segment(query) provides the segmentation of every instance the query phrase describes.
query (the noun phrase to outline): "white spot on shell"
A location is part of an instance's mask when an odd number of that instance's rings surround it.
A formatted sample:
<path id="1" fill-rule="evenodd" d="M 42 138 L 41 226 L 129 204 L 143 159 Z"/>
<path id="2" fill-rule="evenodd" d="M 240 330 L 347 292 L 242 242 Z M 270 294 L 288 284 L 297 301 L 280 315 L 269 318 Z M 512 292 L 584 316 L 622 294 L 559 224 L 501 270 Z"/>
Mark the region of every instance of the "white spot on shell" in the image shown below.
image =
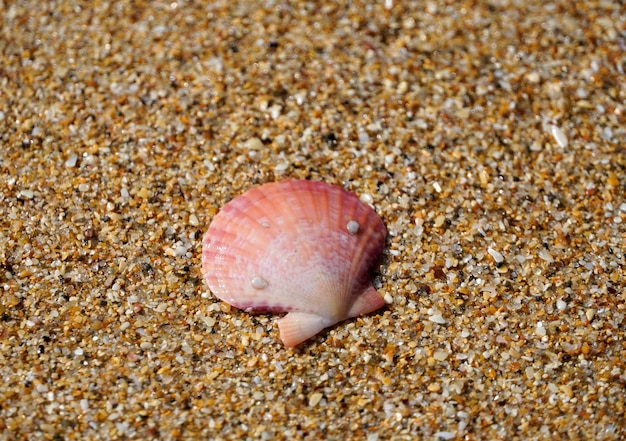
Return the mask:
<path id="1" fill-rule="evenodd" d="M 351 235 L 353 235 L 357 234 L 360 228 L 360 227 L 359 223 L 353 220 L 350 220 L 347 224 L 346 228 Z"/>
<path id="2" fill-rule="evenodd" d="M 251 279 L 251 284 L 255 289 L 260 290 L 261 290 L 267 287 L 269 282 L 262 277 L 258 275 L 256 275 Z"/>

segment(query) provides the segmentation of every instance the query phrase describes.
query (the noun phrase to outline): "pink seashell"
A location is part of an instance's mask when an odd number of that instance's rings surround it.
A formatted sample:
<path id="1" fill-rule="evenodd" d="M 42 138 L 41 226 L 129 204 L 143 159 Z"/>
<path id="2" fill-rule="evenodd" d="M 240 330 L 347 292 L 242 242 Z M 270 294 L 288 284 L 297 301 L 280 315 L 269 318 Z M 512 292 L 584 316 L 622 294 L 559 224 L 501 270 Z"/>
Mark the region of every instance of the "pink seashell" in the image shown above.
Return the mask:
<path id="1" fill-rule="evenodd" d="M 385 302 L 373 287 L 368 272 L 383 250 L 386 230 L 379 216 L 353 194 L 340 187 L 314 181 L 297 180 L 270 183 L 250 190 L 226 204 L 213 220 L 203 240 L 202 271 L 209 288 L 220 299 L 240 309 L 258 311 L 289 312 L 278 323 L 281 338 L 286 346 L 295 346 L 326 328 L 346 319 L 371 312 L 383 306 Z"/>

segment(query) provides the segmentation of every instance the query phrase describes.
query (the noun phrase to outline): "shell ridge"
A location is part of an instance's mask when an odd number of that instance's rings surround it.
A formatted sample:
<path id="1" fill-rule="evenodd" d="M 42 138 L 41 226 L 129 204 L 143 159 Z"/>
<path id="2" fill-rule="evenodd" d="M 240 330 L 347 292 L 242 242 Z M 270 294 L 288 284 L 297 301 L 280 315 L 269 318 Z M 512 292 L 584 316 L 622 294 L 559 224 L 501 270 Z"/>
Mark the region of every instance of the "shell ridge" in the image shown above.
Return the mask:
<path id="1" fill-rule="evenodd" d="M 346 210 L 338 228 L 346 240 L 350 241 L 345 248 L 351 253 L 345 257 L 349 263 L 351 278 L 345 281 L 347 286 L 343 291 L 347 293 L 346 304 L 350 305 L 354 301 L 353 297 L 357 296 L 361 293 L 357 288 L 367 276 L 373 265 L 384 247 L 384 239 L 386 235 L 386 230 L 377 213 L 370 207 L 362 203 L 356 195 L 350 194 L 352 206 L 351 210 Z M 349 233 L 347 225 L 352 219 L 360 225 L 357 233 L 353 235 Z"/>
<path id="2" fill-rule="evenodd" d="M 315 211 L 315 217 L 308 233 L 309 237 L 313 236 L 317 240 L 311 243 L 316 256 L 332 256 L 329 263 L 336 265 L 341 263 L 335 261 L 339 255 L 336 249 L 332 249 L 335 242 L 334 232 L 333 228 L 335 219 L 338 215 L 337 202 L 343 190 L 335 186 L 330 186 L 314 181 L 313 187 L 315 191 L 307 192 Z M 330 268 L 318 275 L 316 281 L 318 285 L 317 292 L 311 292 L 311 298 L 307 301 L 310 305 L 310 310 L 328 317 L 340 317 L 342 313 L 341 308 L 346 287 L 337 280 L 335 268 Z M 310 262 L 316 266 L 323 266 L 325 262 Z M 319 297 L 326 297 L 325 301 L 321 302 Z"/>
<path id="3" fill-rule="evenodd" d="M 361 242 L 363 246 L 359 248 L 355 247 L 351 262 L 351 272 L 357 279 L 364 276 L 369 272 L 383 250 L 386 233 L 384 226 L 380 220 L 368 214 L 368 222 L 362 233 Z"/>
<path id="4" fill-rule="evenodd" d="M 362 290 L 358 290 L 360 295 L 354 296 L 354 301 L 350 306 L 348 313 L 348 317 L 354 317 L 372 312 L 380 308 L 385 305 L 385 301 L 369 281 L 368 281 Z"/>
<path id="5" fill-rule="evenodd" d="M 230 268 L 245 266 L 249 272 L 255 274 L 250 276 L 250 284 L 255 275 L 259 276 L 262 271 L 262 262 L 256 265 L 250 264 L 261 257 L 261 251 L 270 249 L 272 243 L 280 233 L 278 229 L 265 228 L 258 222 L 258 215 L 264 216 L 268 206 L 273 206 L 273 200 L 258 188 L 254 188 L 227 203 L 215 217 L 207 233 L 205 242 L 209 245 L 203 248 L 203 269 L 205 274 L 214 273 L 205 277 L 209 286 L 216 296 L 234 306 L 244 309 L 255 306 L 257 302 L 265 303 L 262 299 L 258 299 L 259 293 L 250 290 L 247 280 L 240 273 L 229 277 Z M 255 257 L 243 263 L 241 257 L 252 250 L 259 251 Z M 227 282 L 231 285 L 236 285 L 239 298 L 235 298 L 226 287 Z M 280 307 L 276 301 L 272 303 L 271 308 Z M 242 229 L 246 234 L 241 235 Z M 253 229 L 248 228 L 251 224 Z"/>
<path id="6" fill-rule="evenodd" d="M 299 278 L 292 288 L 292 294 L 298 293 L 298 305 L 301 310 L 320 315 L 329 316 L 335 316 L 337 307 L 331 302 L 319 302 L 320 294 L 328 293 L 333 294 L 336 290 L 336 286 L 328 278 L 326 274 L 315 275 L 315 270 L 320 264 L 317 257 L 325 253 L 324 247 L 326 243 L 332 242 L 329 218 L 328 192 L 325 184 L 320 185 L 315 181 L 307 181 L 313 188 L 304 187 L 297 181 L 289 181 L 282 189 L 287 195 L 286 199 L 288 210 L 294 214 L 296 221 L 291 225 L 292 229 L 287 239 L 289 252 L 284 261 L 280 262 L 284 267 L 285 271 L 293 271 L 296 265 L 300 271 Z M 302 286 L 300 280 L 313 280 L 315 286 Z"/>
<path id="7" fill-rule="evenodd" d="M 324 329 L 336 323 L 324 317 L 314 314 L 294 311 L 289 313 L 284 317 L 277 321 L 281 339 L 286 346 L 293 347 L 315 335 Z"/>
<path id="8" fill-rule="evenodd" d="M 233 219 L 225 224 L 224 228 L 229 228 L 238 225 L 254 226 L 254 230 L 261 232 L 263 236 L 270 237 L 276 232 L 276 229 L 264 228 L 259 219 L 268 211 L 267 206 L 273 204 L 273 201 L 261 192 L 255 191 L 259 189 L 253 189 L 252 195 L 245 193 L 239 197 L 234 199 L 224 207 L 230 210 L 226 213 Z M 252 196 L 259 198 L 255 200 Z M 251 234 L 247 234 L 248 239 Z"/>
<path id="9" fill-rule="evenodd" d="M 347 228 L 348 218 L 353 218 L 358 212 L 362 204 L 357 196 L 338 186 L 333 186 L 325 194 L 327 195 L 324 207 L 320 209 L 327 214 L 325 233 L 328 239 L 321 245 L 325 248 L 322 252 L 333 257 L 329 262 L 328 274 L 332 274 L 332 278 L 328 282 L 327 290 L 331 291 L 337 296 L 336 303 L 329 312 L 341 319 L 345 318 L 347 308 L 351 302 L 352 291 L 354 283 L 354 267 L 361 263 L 354 261 L 354 245 L 358 242 L 358 238 L 349 234 Z M 349 267 L 349 271 L 338 274 L 337 268 Z"/>

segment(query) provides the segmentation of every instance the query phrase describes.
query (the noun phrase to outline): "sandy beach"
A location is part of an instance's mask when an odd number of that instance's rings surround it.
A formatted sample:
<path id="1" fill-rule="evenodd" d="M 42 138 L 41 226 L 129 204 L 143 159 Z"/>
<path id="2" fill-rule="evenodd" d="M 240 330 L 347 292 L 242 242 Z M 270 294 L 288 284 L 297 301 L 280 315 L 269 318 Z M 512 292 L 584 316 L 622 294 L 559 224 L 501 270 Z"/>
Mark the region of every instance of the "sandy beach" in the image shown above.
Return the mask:
<path id="1" fill-rule="evenodd" d="M 626 341 L 626 9 L 621 1 L 379 1 L 375 2 L 191 1 L 0 1 L 0 440 L 616 440 L 625 439 Z M 320 180 L 342 186 L 373 207 L 388 229 L 384 254 L 372 278 L 387 306 L 379 310 L 338 324 L 292 350 L 281 345 L 275 321 L 281 314 L 249 314 L 217 300 L 206 286 L 199 269 L 203 235 L 222 206 L 251 187 L 284 179 Z"/>

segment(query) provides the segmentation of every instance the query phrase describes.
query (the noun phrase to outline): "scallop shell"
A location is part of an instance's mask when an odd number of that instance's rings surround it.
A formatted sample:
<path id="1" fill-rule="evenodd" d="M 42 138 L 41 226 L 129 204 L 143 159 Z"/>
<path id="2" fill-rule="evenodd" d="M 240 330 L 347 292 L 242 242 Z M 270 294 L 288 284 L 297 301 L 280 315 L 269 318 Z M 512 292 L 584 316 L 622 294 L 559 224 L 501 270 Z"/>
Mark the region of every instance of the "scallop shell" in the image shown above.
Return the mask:
<path id="1" fill-rule="evenodd" d="M 316 181 L 297 180 L 270 183 L 252 189 L 226 204 L 213 220 L 203 240 L 202 271 L 206 282 L 215 296 L 233 306 L 251 311 L 289 312 L 278 323 L 281 339 L 286 346 L 295 346 L 326 328 L 346 319 L 373 311 L 383 306 L 384 301 L 374 288 L 369 277 L 369 271 L 380 255 L 384 246 L 386 230 L 379 216 L 356 196 L 340 187 Z"/>

